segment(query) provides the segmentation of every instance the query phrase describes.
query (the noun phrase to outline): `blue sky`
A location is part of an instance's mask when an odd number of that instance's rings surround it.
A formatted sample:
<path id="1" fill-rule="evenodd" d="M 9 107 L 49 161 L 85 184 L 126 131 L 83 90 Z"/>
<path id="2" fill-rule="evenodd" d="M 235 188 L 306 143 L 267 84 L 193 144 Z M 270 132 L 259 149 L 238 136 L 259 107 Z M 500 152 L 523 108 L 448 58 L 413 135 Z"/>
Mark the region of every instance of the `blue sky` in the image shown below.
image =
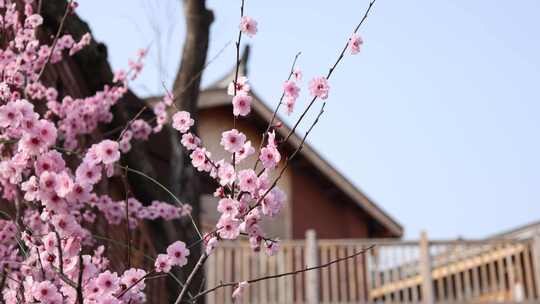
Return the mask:
<path id="1" fill-rule="evenodd" d="M 481 237 L 540 219 L 540 144 L 538 138 L 540 131 L 540 44 L 538 37 L 540 2 L 533 0 L 512 1 L 486 0 L 433 0 L 400 1 L 378 0 L 366 25 L 360 30 L 365 42 L 361 55 L 347 57 L 333 76 L 326 112 L 309 141 L 319 152 L 405 227 L 407 238 L 415 238 L 423 228 L 434 238 Z M 246 0 L 246 13 L 259 21 L 259 33 L 254 39 L 247 39 L 252 46 L 249 77 L 253 88 L 269 103 L 275 105 L 294 54 L 303 51 L 298 63 L 305 73 L 304 86 L 309 78 L 326 73 L 352 29 L 362 16 L 369 1 L 280 0 L 268 1 Z M 139 95 L 162 94 L 161 82 L 171 84 L 178 64 L 184 35 L 183 13 L 180 0 L 80 0 L 79 12 L 90 25 L 97 40 L 106 42 L 113 68 L 126 68 L 128 58 L 139 48 L 150 45 L 151 52 L 145 72 L 133 87 Z M 239 0 L 208 0 L 216 18 L 212 27 L 209 57 L 213 56 L 229 42 L 235 39 L 239 17 Z M 234 63 L 234 47 L 232 42 L 205 72 L 202 84 L 208 84 L 228 71 Z M 299 106 L 307 102 L 304 98 L 299 100 Z M 300 93 L 308 93 L 305 85 Z"/>

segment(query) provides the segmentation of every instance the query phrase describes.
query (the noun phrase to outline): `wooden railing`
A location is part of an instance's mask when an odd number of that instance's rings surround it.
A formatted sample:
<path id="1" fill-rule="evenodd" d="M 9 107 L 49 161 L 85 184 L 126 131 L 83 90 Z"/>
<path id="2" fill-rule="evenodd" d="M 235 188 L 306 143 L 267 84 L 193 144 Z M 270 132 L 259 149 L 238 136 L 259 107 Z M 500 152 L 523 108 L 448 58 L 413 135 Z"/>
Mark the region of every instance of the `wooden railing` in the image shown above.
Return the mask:
<path id="1" fill-rule="evenodd" d="M 480 303 L 507 302 L 540 302 L 540 238 L 521 240 L 500 239 L 478 240 L 454 240 L 450 241 L 428 240 L 426 234 L 416 241 L 405 241 L 389 239 L 366 239 L 316 240 L 314 233 L 309 231 L 305 240 L 282 241 L 280 252 L 275 257 L 268 257 L 263 253 L 253 253 L 246 242 L 223 243 L 206 263 L 206 286 L 211 287 L 223 282 L 241 281 L 269 275 L 287 272 L 324 263 L 351 255 L 370 246 L 376 245 L 364 254 L 320 270 L 255 283 L 250 285 L 245 294 L 243 303 Z M 227 287 L 207 296 L 207 303 L 232 303 L 231 295 L 233 288 Z"/>

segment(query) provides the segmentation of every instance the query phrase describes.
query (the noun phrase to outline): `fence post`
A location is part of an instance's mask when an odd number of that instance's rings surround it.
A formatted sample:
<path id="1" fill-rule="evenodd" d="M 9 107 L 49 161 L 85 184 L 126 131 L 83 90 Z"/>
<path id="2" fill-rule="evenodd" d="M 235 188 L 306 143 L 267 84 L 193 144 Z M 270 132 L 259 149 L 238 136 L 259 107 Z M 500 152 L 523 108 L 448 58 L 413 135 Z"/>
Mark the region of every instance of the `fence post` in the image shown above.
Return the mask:
<path id="1" fill-rule="evenodd" d="M 540 299 L 540 231 L 536 231 L 533 238 L 532 248 L 532 252 L 534 280 L 536 289 L 536 299 Z"/>
<path id="2" fill-rule="evenodd" d="M 306 231 L 305 250 L 304 252 L 305 256 L 305 262 L 307 267 L 312 267 L 318 265 L 318 249 L 315 230 L 311 229 Z M 306 291 L 306 299 L 308 304 L 319 304 L 319 271 L 309 271 L 305 273 L 306 277 L 305 285 Z"/>
<path id="3" fill-rule="evenodd" d="M 429 250 L 429 244 L 428 237 L 426 231 L 422 231 L 421 234 L 419 246 L 420 254 L 420 271 L 422 279 L 421 292 L 422 290 L 422 302 L 425 304 L 434 304 L 435 301 L 432 281 L 431 258 Z"/>

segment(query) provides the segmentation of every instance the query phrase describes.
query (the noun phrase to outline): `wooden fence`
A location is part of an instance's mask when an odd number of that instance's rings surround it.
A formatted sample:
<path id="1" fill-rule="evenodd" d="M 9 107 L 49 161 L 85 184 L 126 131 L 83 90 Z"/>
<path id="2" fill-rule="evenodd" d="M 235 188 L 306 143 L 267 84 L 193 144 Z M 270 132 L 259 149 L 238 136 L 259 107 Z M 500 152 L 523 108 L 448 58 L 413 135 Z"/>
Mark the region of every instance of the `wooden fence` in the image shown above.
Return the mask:
<path id="1" fill-rule="evenodd" d="M 428 240 L 426 235 L 415 241 L 405 241 L 390 239 L 366 239 L 316 240 L 314 232 L 308 232 L 305 240 L 282 241 L 280 252 L 275 257 L 268 257 L 263 253 L 253 253 L 246 242 L 223 243 L 206 263 L 206 286 L 211 287 L 223 282 L 241 281 L 295 270 L 324 263 L 351 255 L 370 246 L 376 245 L 366 253 L 323 269 L 251 284 L 244 295 L 243 303 L 446 303 L 540 302 L 540 238 L 521 240 L 500 239 L 478 240 L 454 240 L 450 241 Z M 232 286 L 207 295 L 206 303 L 231 303 Z"/>

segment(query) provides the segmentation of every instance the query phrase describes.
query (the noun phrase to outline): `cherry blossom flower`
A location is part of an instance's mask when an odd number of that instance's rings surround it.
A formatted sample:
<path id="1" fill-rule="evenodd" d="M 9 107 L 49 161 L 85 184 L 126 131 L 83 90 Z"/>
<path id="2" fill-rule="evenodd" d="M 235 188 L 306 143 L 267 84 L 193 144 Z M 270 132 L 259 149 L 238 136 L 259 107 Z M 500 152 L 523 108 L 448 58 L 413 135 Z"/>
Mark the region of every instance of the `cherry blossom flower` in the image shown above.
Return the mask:
<path id="1" fill-rule="evenodd" d="M 349 40 L 348 47 L 352 55 L 359 53 L 360 52 L 360 48 L 363 43 L 363 41 L 361 37 L 358 34 L 354 33 L 353 33 L 350 38 Z"/>
<path id="2" fill-rule="evenodd" d="M 116 162 L 120 159 L 120 155 L 119 146 L 118 142 L 110 140 L 103 140 L 99 145 L 98 153 L 99 157 L 104 164 L 112 164 Z"/>
<path id="3" fill-rule="evenodd" d="M 72 190 L 74 185 L 73 181 L 69 175 L 64 171 L 60 172 L 62 173 L 57 174 L 56 179 L 55 187 L 55 191 L 58 195 L 59 196 L 63 198 L 67 196 Z"/>
<path id="4" fill-rule="evenodd" d="M 243 147 L 239 149 L 235 156 L 235 160 L 237 164 L 251 155 L 254 154 L 255 150 L 252 146 L 251 143 L 251 141 L 246 141 L 243 146 Z"/>
<path id="5" fill-rule="evenodd" d="M 239 185 L 241 191 L 249 192 L 250 193 L 254 193 L 257 188 L 257 179 L 258 181 L 257 174 L 251 169 L 245 169 L 247 170 L 242 170 L 238 173 Z"/>
<path id="6" fill-rule="evenodd" d="M 124 284 L 126 287 L 131 288 L 135 291 L 142 291 L 145 287 L 145 280 L 143 279 L 146 275 L 146 271 L 142 270 L 143 269 L 130 268 L 124 272 L 120 280 L 122 284 Z"/>
<path id="7" fill-rule="evenodd" d="M 233 105 L 233 114 L 236 116 L 246 116 L 250 113 L 251 109 L 251 107 L 252 97 L 247 95 L 236 95 L 238 96 L 234 96 L 232 101 Z"/>
<path id="8" fill-rule="evenodd" d="M 241 19 L 240 25 L 239 26 L 241 31 L 251 37 L 252 37 L 256 34 L 258 30 L 257 25 L 257 21 L 255 20 L 251 17 L 247 16 L 243 16 Z"/>
<path id="9" fill-rule="evenodd" d="M 228 95 L 232 96 L 241 95 L 247 95 L 250 91 L 251 87 L 248 83 L 248 78 L 245 76 L 239 76 L 236 82 L 236 92 L 235 89 L 234 81 L 232 81 L 228 86 L 227 91 Z"/>
<path id="10" fill-rule="evenodd" d="M 294 99 L 298 98 L 300 89 L 296 84 L 295 82 L 291 80 L 286 80 L 283 86 L 283 88 L 285 96 L 290 98 Z"/>
<path id="11" fill-rule="evenodd" d="M 274 256 L 279 250 L 279 240 L 275 239 L 277 240 L 267 241 L 265 243 L 265 253 L 269 256 Z"/>
<path id="12" fill-rule="evenodd" d="M 218 244 L 218 240 L 217 237 L 210 237 L 206 243 L 205 251 L 207 255 L 209 255 L 214 251 Z"/>
<path id="13" fill-rule="evenodd" d="M 102 171 L 101 167 L 97 165 L 93 165 L 87 162 L 82 162 L 76 170 L 76 182 L 82 185 L 93 185 L 97 183 L 101 178 L 101 171 Z"/>
<path id="14" fill-rule="evenodd" d="M 293 75 L 296 81 L 301 81 L 302 79 L 302 72 L 300 68 L 296 67 L 295 67 L 293 71 Z"/>
<path id="15" fill-rule="evenodd" d="M 281 156 L 277 148 L 270 146 L 268 146 L 261 149 L 260 157 L 259 158 L 263 165 L 266 169 L 271 169 L 275 168 L 281 159 Z"/>
<path id="16" fill-rule="evenodd" d="M 243 147 L 245 143 L 246 137 L 244 134 L 235 129 L 231 129 L 231 130 L 223 132 L 220 144 L 224 147 L 225 150 L 231 153 L 235 153 L 240 151 Z"/>
<path id="17" fill-rule="evenodd" d="M 240 301 L 241 301 L 244 292 L 247 287 L 248 289 L 249 283 L 246 281 L 242 281 L 244 282 L 240 282 L 233 292 L 232 295 L 233 301 L 236 303 Z"/>
<path id="18" fill-rule="evenodd" d="M 230 184 L 234 182 L 236 178 L 236 174 L 234 168 L 231 164 L 223 162 L 219 165 L 218 171 L 219 183 L 223 186 Z"/>
<path id="19" fill-rule="evenodd" d="M 238 210 L 239 202 L 233 199 L 229 198 L 222 198 L 218 203 L 217 210 L 222 214 L 230 217 L 234 217 L 238 214 Z"/>
<path id="20" fill-rule="evenodd" d="M 239 225 L 240 227 L 240 221 L 234 218 L 227 216 L 221 216 L 217 224 L 218 232 L 221 238 L 226 239 L 235 239 L 239 236 L 240 232 Z"/>
<path id="21" fill-rule="evenodd" d="M 155 271 L 158 272 L 163 272 L 167 273 L 171 271 L 172 265 L 170 257 L 166 254 L 158 254 L 157 258 L 156 258 L 154 266 L 155 266 Z"/>
<path id="22" fill-rule="evenodd" d="M 176 113 L 172 116 L 173 121 L 172 126 L 174 128 L 182 133 L 186 133 L 189 129 L 190 127 L 194 125 L 194 120 L 190 117 L 190 113 L 185 111 L 180 111 Z"/>
<path id="23" fill-rule="evenodd" d="M 96 279 L 96 285 L 99 289 L 101 293 L 111 293 L 115 291 L 119 288 L 119 280 L 118 275 L 107 270 L 99 275 Z"/>
<path id="24" fill-rule="evenodd" d="M 198 147 L 201 143 L 201 140 L 197 137 L 191 133 L 186 133 L 182 135 L 181 144 L 188 150 L 193 150 Z"/>
<path id="25" fill-rule="evenodd" d="M 187 264 L 187 257 L 188 257 L 190 253 L 189 249 L 186 248 L 186 244 L 185 243 L 180 241 L 177 241 L 168 246 L 167 250 L 167 254 L 169 258 L 171 264 L 174 265 L 181 267 Z"/>
<path id="26" fill-rule="evenodd" d="M 327 79 L 324 77 L 316 77 L 311 80 L 309 84 L 309 88 L 310 92 L 313 97 L 318 97 L 322 99 L 327 99 L 329 91 L 329 87 Z"/>

